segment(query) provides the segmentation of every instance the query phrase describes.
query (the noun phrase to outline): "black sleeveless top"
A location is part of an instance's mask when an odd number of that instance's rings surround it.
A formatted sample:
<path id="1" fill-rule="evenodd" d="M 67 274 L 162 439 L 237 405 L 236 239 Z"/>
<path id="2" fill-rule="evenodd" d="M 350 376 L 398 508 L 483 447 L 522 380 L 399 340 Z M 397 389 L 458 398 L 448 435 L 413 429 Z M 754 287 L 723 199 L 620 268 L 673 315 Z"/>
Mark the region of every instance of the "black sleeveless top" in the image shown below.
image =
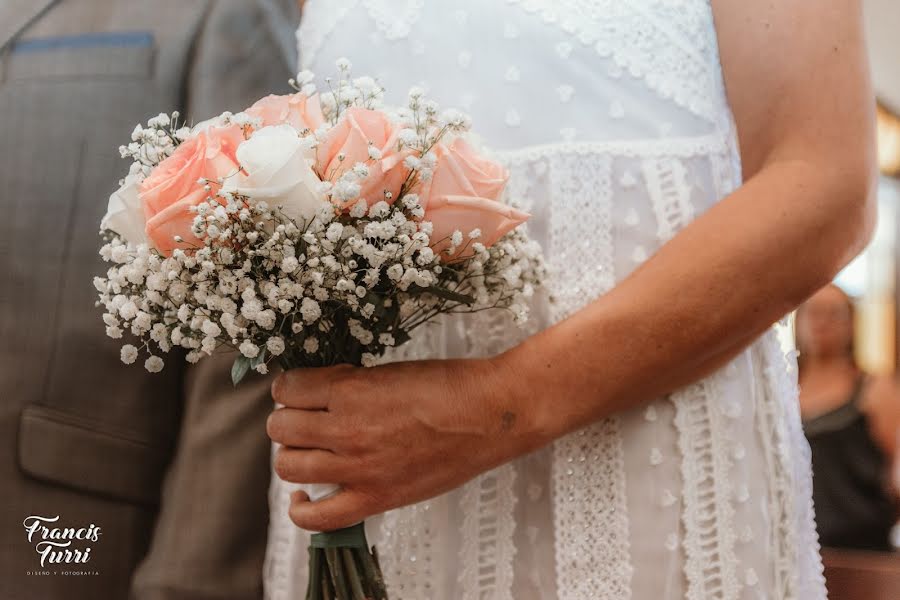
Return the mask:
<path id="1" fill-rule="evenodd" d="M 887 488 L 888 465 L 883 453 L 871 438 L 866 417 L 858 408 L 863 382 L 860 377 L 848 402 L 833 410 L 804 422 L 804 430 L 812 451 L 813 491 L 818 532 L 823 546 L 890 551 L 889 533 L 896 520 L 896 508 Z"/>

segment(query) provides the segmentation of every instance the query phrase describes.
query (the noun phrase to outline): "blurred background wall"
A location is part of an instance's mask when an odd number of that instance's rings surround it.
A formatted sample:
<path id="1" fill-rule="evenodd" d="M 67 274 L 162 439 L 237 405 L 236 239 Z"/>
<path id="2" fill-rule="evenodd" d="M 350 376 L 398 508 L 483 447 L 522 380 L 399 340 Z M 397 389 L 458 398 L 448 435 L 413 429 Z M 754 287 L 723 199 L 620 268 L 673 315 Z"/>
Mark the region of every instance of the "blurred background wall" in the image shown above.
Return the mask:
<path id="1" fill-rule="evenodd" d="M 880 178 L 878 189 L 879 219 L 875 236 L 868 249 L 837 277 L 836 283 L 857 300 L 856 325 L 856 355 L 861 367 L 873 374 L 897 374 L 900 357 L 897 341 L 900 337 L 900 218 L 900 0 L 864 0 L 864 6 L 874 88 L 878 99 L 878 134 Z M 827 549 L 823 552 L 830 600 L 900 600 L 900 553 L 889 554 Z M 900 471 L 895 464 L 896 480 L 900 483 Z M 895 543 L 900 541 L 898 534 Z"/>
<path id="2" fill-rule="evenodd" d="M 878 124 L 879 160 L 881 175 L 878 191 L 879 199 L 879 220 L 875 236 L 868 249 L 838 276 L 836 283 L 858 300 L 857 327 L 857 353 L 860 364 L 871 373 L 895 373 L 899 359 L 896 340 L 900 338 L 900 306 L 897 283 L 900 278 L 900 220 L 900 117 L 900 0 L 865 0 L 864 4 L 873 81 L 878 101 Z"/>

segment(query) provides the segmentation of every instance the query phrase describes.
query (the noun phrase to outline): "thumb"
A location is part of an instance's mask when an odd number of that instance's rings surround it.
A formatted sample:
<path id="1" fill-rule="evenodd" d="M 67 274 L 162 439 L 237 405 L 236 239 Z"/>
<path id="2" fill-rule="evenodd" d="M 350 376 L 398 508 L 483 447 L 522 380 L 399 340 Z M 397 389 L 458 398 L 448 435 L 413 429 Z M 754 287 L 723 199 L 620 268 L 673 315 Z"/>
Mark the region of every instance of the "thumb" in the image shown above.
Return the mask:
<path id="1" fill-rule="evenodd" d="M 339 493 L 315 502 L 310 501 L 308 495 L 302 492 L 296 492 L 292 495 L 289 515 L 294 524 L 303 529 L 315 532 L 325 532 L 348 527 L 362 521 L 367 517 L 376 512 L 370 499 L 357 491 L 342 489 Z"/>

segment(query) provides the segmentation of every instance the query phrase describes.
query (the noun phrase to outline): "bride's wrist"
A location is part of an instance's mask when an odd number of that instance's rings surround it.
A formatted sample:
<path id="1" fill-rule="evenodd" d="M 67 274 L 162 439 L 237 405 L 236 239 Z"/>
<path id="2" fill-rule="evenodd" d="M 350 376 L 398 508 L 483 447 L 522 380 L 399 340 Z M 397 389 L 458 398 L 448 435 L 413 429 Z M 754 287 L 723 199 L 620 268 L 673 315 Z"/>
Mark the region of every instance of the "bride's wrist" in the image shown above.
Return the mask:
<path id="1" fill-rule="evenodd" d="M 527 341 L 493 358 L 494 366 L 501 379 L 502 397 L 506 398 L 515 419 L 519 422 L 517 427 L 528 440 L 531 449 L 536 449 L 571 431 L 575 427 L 561 398 L 568 392 L 557 387 L 547 362 L 542 360 L 541 352 Z"/>

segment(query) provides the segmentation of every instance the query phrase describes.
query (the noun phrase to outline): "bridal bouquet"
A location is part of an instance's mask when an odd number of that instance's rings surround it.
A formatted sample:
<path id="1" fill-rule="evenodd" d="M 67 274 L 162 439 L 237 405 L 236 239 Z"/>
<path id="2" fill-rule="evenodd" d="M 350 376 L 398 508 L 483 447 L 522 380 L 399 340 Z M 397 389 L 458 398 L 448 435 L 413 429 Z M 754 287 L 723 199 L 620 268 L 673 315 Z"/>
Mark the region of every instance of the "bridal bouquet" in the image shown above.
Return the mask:
<path id="1" fill-rule="evenodd" d="M 372 367 L 387 349 L 405 343 L 413 330 L 445 313 L 466 313 L 496 308 L 512 311 L 518 320 L 526 319 L 526 301 L 545 274 L 540 249 L 517 227 L 530 216 L 499 201 L 509 175 L 502 167 L 480 155 L 467 140 L 468 117 L 456 111 L 442 112 L 418 90 L 411 90 L 407 107 L 383 108 L 383 91 L 373 78 L 351 78 L 349 62 L 340 60 L 340 80 L 330 81 L 328 92 L 317 93 L 311 73 L 303 72 L 292 82 L 297 94 L 265 97 L 240 114 L 227 113 L 191 127 L 180 124 L 178 114 L 160 115 L 134 130 L 131 143 L 119 149 L 133 163 L 119 190 L 112 195 L 100 230 L 106 241 L 99 253 L 111 265 L 104 277 L 94 278 L 108 336 L 119 339 L 127 332 L 138 341 L 121 346 L 121 361 L 131 364 L 144 354 L 144 367 L 153 373 L 164 368 L 160 354 L 179 348 L 191 363 L 225 345 L 238 351 L 231 375 L 236 385 L 251 369 L 264 374 L 273 362 L 285 369 L 347 364 Z M 311 544 L 309 598 L 386 598 L 375 548 L 369 550 L 361 524 L 344 530 L 314 534 Z M 316 485 L 307 487 L 313 501 L 335 491 L 334 486 Z"/>

